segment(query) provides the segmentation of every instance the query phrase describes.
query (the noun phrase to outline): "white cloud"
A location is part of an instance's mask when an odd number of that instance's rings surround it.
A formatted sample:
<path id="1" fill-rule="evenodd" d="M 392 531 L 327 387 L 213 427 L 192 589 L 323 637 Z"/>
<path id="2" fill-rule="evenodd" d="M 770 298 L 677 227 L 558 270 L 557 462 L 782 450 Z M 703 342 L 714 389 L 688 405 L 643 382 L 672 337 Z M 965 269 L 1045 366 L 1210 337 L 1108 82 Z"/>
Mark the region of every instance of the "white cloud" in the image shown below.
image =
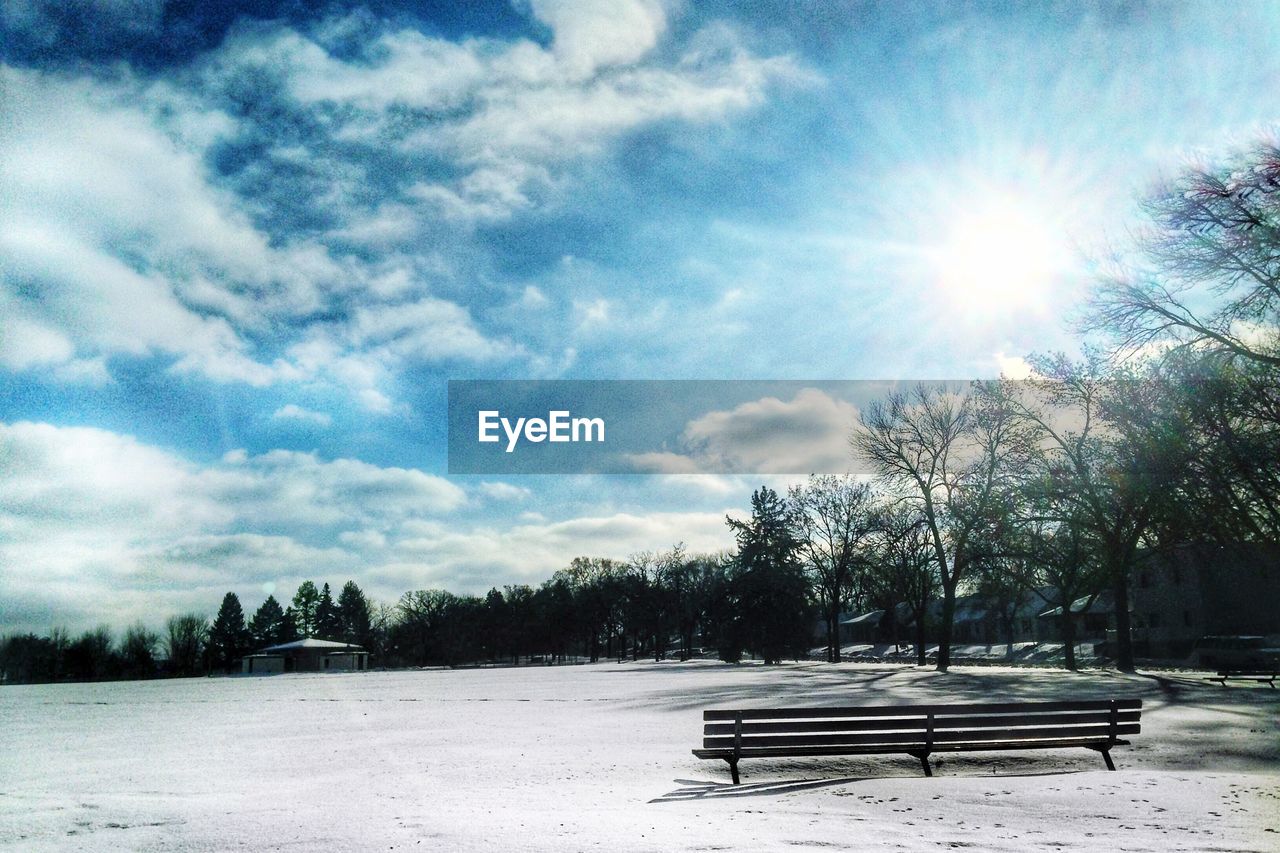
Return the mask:
<path id="1" fill-rule="evenodd" d="M 662 4 L 651 0 L 532 0 L 533 15 L 552 28 L 554 36 L 552 52 L 573 77 L 587 77 L 603 66 L 633 64 L 653 49 L 666 28 L 666 14 Z"/>
<path id="2" fill-rule="evenodd" d="M 637 470 L 675 475 L 702 473 L 747 473 L 780 474 L 845 473 L 856 467 L 848 439 L 858 420 L 858 409 L 853 404 L 833 398 L 818 389 L 805 388 L 789 401 L 768 397 L 739 405 L 731 410 L 710 412 L 685 424 L 679 452 L 667 451 L 632 455 L 629 460 Z"/>
<path id="3" fill-rule="evenodd" d="M 554 372 L 575 355 L 548 356 L 489 333 L 491 290 L 473 287 L 473 227 L 568 199 L 570 186 L 592 157 L 627 132 L 659 122 L 710 123 L 761 103 L 773 84 L 805 77 L 791 58 L 753 56 L 726 27 L 707 27 L 660 51 L 674 7 L 653 0 L 565 3 L 538 0 L 527 12 L 552 31 L 548 48 L 523 39 L 442 39 L 359 15 L 331 19 L 304 32 L 270 22 L 233 28 L 224 42 L 186 67 L 146 80 L 120 66 L 92 77 L 0 67 L 0 179 L 6 190 L 6 227 L 0 235 L 0 304 L 11 330 L 0 342 L 0 369 L 47 370 L 64 381 L 104 383 L 114 356 L 167 357 L 174 373 L 260 386 L 318 381 L 343 387 L 369 411 L 388 414 L 399 407 L 390 394 L 405 367 L 423 363 L 525 360 L 536 373 Z M 156 17 L 150 0 L 98 0 L 92 7 L 115 15 L 134 4 L 138 26 Z M 607 302 L 584 304 L 582 322 L 596 330 L 609 321 Z M 35 25 L 54 4 L 21 3 L 10 11 Z M 229 172 L 218 159 L 247 145 L 256 153 Z M 245 107 L 242 90 L 248 79 L 267 109 Z M 550 302 L 532 287 L 519 304 L 533 310 Z"/>
<path id="4" fill-rule="evenodd" d="M 450 302 L 430 297 L 403 304 L 386 304 L 359 309 L 355 314 L 349 330 L 352 341 L 364 348 L 370 348 L 402 358 L 411 356 L 417 359 L 430 362 L 448 359 L 485 360 L 510 356 L 514 349 L 487 338 L 476 329 L 466 310 Z"/>
<path id="5" fill-rule="evenodd" d="M 199 466 L 169 451 L 100 429 L 23 422 L 0 425 L 0 455 L 6 475 L 0 479 L 0 566 L 0 625 L 41 630 L 55 621 L 123 624 L 140 617 L 150 621 L 186 607 L 212 608 L 227 589 L 250 592 L 266 580 L 292 581 L 314 574 L 357 574 L 364 565 L 352 550 L 381 547 L 374 537 L 342 538 L 353 527 L 369 531 L 448 515 L 466 504 L 466 493 L 446 480 L 416 470 L 376 466 L 353 459 L 323 460 L 314 455 L 281 450 L 258 455 L 233 450 L 216 462 Z"/>
<path id="6" fill-rule="evenodd" d="M 227 590 L 237 591 L 250 609 L 269 583 L 286 592 L 304 578 L 335 583 L 352 577 L 375 597 L 392 600 L 407 589 L 436 585 L 461 593 L 481 593 L 491 585 L 540 582 L 575 556 L 586 554 L 624 558 L 637 551 L 661 549 L 683 540 L 693 551 L 717 551 L 733 545 L 723 517 L 739 507 L 697 512 L 618 512 L 549 521 L 537 512 L 512 513 L 510 522 L 462 521 L 457 512 L 470 507 L 461 487 L 416 470 L 377 466 L 351 459 L 323 460 L 312 454 L 280 450 L 254 455 L 238 449 L 202 465 L 133 438 L 97 429 L 22 422 L 0 425 L 0 456 L 7 472 L 0 485 L 0 623 L 8 630 L 44 630 L 57 623 L 78 629 L 105 621 L 119 627 L 140 617 L 154 624 L 182 609 L 212 610 Z M 520 500 L 527 490 L 491 480 L 480 485 L 480 492 L 495 500 Z"/>
<path id="7" fill-rule="evenodd" d="M 996 352 L 993 358 L 998 368 L 1000 377 L 1015 380 L 1030 379 L 1034 374 L 1034 368 L 1021 356 L 1007 356 L 1002 352 Z"/>
<path id="8" fill-rule="evenodd" d="M 519 355 L 517 347 L 485 337 L 462 306 L 424 294 L 419 271 L 440 270 L 432 256 L 361 261 L 334 254 L 315 238 L 268 233 L 253 222 L 247 201 L 212 180 L 204 161 L 211 146 L 240 132 L 240 124 L 169 82 L 145 87 L 131 80 L 93 81 L 0 67 L 0 85 L 7 93 L 0 110 L 0 181 L 6 188 L 6 227 L 0 234 L 0 304 L 8 323 L 0 344 L 0 366 L 18 370 L 63 367 L 54 375 L 70 380 L 103 382 L 110 355 L 171 355 L 174 372 L 254 385 L 321 379 L 344 385 L 376 408 L 390 409 L 372 396 L 407 360 L 486 359 Z M 406 206 L 387 203 L 364 219 L 354 221 L 344 239 L 393 241 L 414 233 L 416 214 Z M 263 348 L 304 344 L 310 334 L 330 339 L 328 350 L 300 350 L 297 357 L 265 356 Z M 352 382 L 351 361 L 377 365 Z M 348 319 L 339 308 L 353 300 L 367 307 Z M 375 333 L 398 323 L 382 340 Z"/>
<path id="9" fill-rule="evenodd" d="M 481 483 L 477 488 L 479 492 L 490 499 L 502 501 L 524 500 L 531 495 L 530 489 L 499 481 L 485 482 Z"/>
<path id="10" fill-rule="evenodd" d="M 187 149 L 165 134 L 134 101 L 139 93 L 127 86 L 66 79 L 0 67 L 0 84 L 5 91 L 0 142 L 0 179 L 6 187 L 6 227 L 0 237 L 0 256 L 5 268 L 0 297 L 22 319 L 29 333 L 4 349 L 4 364 L 20 368 L 37 362 L 62 363 L 82 355 L 168 353 L 188 360 L 204 373 L 263 385 L 275 378 L 276 368 L 255 362 L 241 329 L 251 331 L 265 316 L 313 311 L 319 304 L 310 272 L 335 273 L 336 268 L 312 250 L 277 249 L 236 210 L 235 200 L 207 184 L 199 152 Z M 23 283 L 40 282 L 39 299 L 24 296 Z"/>
<path id="11" fill-rule="evenodd" d="M 812 77 L 788 57 L 751 56 L 728 27 L 710 26 L 697 33 L 673 57 L 654 50 L 667 32 L 667 9 L 652 0 L 603 0 L 573 3 L 538 0 L 530 11 L 553 31 L 549 49 L 525 40 L 474 39 L 456 43 L 408 29 L 387 29 L 366 42 L 358 53 L 329 47 L 330 43 L 349 46 L 348 21 L 338 20 L 308 35 L 285 27 L 245 29 L 233 35 L 204 65 L 202 83 L 216 92 L 250 75 L 279 87 L 287 109 L 324 121 L 329 135 L 348 145 L 366 146 L 445 161 L 450 178 L 427 174 L 406 187 L 403 201 L 426 206 L 426 217 L 463 223 L 500 220 L 527 209 L 556 192 L 567 172 L 625 132 L 668 119 L 701 125 L 760 104 L 771 84 L 808 81 Z M 344 232 L 379 240 L 413 231 L 411 207 L 385 207 Z"/>
<path id="12" fill-rule="evenodd" d="M 291 403 L 277 409 L 271 417 L 275 420 L 293 420 L 328 427 L 332 421 L 331 416 L 326 413 L 313 411 Z"/>
<path id="13" fill-rule="evenodd" d="M 338 540 L 343 544 L 360 551 L 375 551 L 384 548 L 387 542 L 386 536 L 382 532 L 375 529 L 366 529 L 355 531 L 345 531 L 339 534 Z"/>
<path id="14" fill-rule="evenodd" d="M 516 582 L 538 583 L 579 555 L 606 556 L 621 559 L 640 551 L 666 548 L 683 541 L 691 551 L 714 552 L 732 547 L 733 541 L 722 512 L 658 512 L 647 514 L 617 513 L 605 516 L 591 516 L 548 522 L 533 518 L 523 523 L 503 528 L 480 526 L 464 530 L 442 527 L 418 528 L 415 534 L 396 540 L 389 547 L 392 558 L 375 571 L 380 583 L 405 588 L 426 578 L 433 584 L 459 592 L 481 593 L 491 585 Z"/>

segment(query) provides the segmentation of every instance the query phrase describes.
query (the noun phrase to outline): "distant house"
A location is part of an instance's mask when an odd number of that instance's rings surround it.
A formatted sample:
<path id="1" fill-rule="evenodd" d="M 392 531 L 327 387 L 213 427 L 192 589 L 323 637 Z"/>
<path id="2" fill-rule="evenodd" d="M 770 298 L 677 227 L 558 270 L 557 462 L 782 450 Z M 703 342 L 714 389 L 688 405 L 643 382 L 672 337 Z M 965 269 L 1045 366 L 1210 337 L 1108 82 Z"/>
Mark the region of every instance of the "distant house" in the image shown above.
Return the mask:
<path id="1" fill-rule="evenodd" d="M 368 669 L 368 653 L 360 646 L 347 643 L 311 638 L 270 646 L 242 658 L 242 674 L 270 674 L 294 672 L 360 671 Z"/>
<path id="2" fill-rule="evenodd" d="M 1196 639 L 1208 635 L 1280 635 L 1280 545 L 1261 543 L 1236 543 L 1227 545 L 1189 545 L 1153 555 L 1141 563 L 1132 576 L 1131 606 L 1133 635 L 1139 654 L 1165 658 L 1182 658 L 1189 654 Z"/>
<path id="3" fill-rule="evenodd" d="M 1079 597 L 1070 603 L 1070 612 L 1074 621 L 1074 635 L 1077 643 L 1102 639 L 1115 630 L 1114 603 L 1113 593 L 1109 590 L 1104 590 L 1099 593 Z M 1037 640 L 1061 642 L 1063 638 L 1063 607 L 1055 606 L 1044 610 L 1037 615 L 1038 623 Z"/>
<path id="4" fill-rule="evenodd" d="M 878 642 L 881 637 L 881 623 L 887 611 L 881 609 L 859 614 L 852 614 L 842 613 L 839 621 L 841 644 L 854 643 L 864 643 L 868 644 Z"/>

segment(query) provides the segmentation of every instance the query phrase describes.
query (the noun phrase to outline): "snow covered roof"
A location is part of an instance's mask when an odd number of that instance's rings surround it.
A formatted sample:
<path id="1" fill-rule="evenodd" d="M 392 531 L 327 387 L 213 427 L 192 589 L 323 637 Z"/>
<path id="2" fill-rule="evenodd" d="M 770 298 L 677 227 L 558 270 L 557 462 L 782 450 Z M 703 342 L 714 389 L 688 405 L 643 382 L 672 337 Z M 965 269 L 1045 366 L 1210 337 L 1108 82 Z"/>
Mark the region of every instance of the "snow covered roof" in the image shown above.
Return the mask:
<path id="1" fill-rule="evenodd" d="M 1073 601 L 1070 606 L 1071 613 L 1108 613 L 1114 610 L 1113 598 L 1110 590 L 1105 590 L 1094 596 L 1083 596 Z M 1061 605 L 1046 610 L 1039 614 L 1040 617 L 1060 616 L 1063 611 Z"/>
<path id="2" fill-rule="evenodd" d="M 307 638 L 299 640 L 270 646 L 261 650 L 262 653 L 306 649 L 345 650 L 363 650 L 360 646 L 340 642 L 311 638 Z"/>
<path id="3" fill-rule="evenodd" d="M 885 610 L 875 610 L 841 621 L 841 625 L 853 625 L 869 623 L 873 622 L 878 623 L 880 619 L 884 614 Z"/>

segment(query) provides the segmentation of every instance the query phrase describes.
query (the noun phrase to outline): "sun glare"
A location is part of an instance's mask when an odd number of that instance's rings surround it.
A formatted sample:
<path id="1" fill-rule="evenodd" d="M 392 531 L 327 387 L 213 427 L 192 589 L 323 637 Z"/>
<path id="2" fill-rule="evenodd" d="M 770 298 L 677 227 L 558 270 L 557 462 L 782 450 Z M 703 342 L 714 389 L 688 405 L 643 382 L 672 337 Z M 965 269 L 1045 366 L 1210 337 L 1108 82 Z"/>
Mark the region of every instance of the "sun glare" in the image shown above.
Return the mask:
<path id="1" fill-rule="evenodd" d="M 1063 270 L 1067 254 L 1058 238 L 1034 211 L 1009 199 L 998 199 L 957 218 L 936 256 L 938 280 L 941 287 L 959 303 L 980 311 L 1006 312 L 1041 306 L 1056 275 Z"/>

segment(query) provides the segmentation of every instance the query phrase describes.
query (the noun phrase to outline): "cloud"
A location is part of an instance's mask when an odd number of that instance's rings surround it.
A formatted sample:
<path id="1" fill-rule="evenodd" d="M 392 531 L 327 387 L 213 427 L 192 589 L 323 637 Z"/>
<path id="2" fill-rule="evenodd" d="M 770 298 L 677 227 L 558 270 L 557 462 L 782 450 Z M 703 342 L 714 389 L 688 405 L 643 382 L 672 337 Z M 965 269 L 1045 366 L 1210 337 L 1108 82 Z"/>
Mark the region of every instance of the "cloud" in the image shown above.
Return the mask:
<path id="1" fill-rule="evenodd" d="M 473 39 L 457 42 L 383 24 L 369 26 L 356 17 L 337 19 L 307 32 L 283 26 L 245 26 L 230 35 L 220 50 L 208 56 L 197 73 L 200 86 L 214 95 L 234 96 L 249 79 L 256 86 L 255 101 L 270 109 L 246 112 L 244 133 L 256 135 L 254 125 L 267 138 L 288 137 L 289 142 L 270 145 L 266 157 L 298 170 L 294 147 L 299 127 L 323 127 L 323 136 L 309 144 L 310 169 L 353 176 L 350 182 L 329 183 L 332 194 L 315 199 L 331 213 L 334 201 L 350 206 L 363 192 L 360 175 L 368 166 L 393 159 L 400 178 L 389 187 L 396 197 L 380 199 L 377 214 L 343 226 L 347 238 L 410 238 L 438 219 L 460 224 L 502 221 L 518 213 L 558 201 L 560 188 L 572 172 L 626 132 L 670 120 L 702 125 L 761 104 L 770 86 L 812 78 L 791 58 L 751 56 L 728 27 L 706 27 L 671 55 L 654 50 L 667 31 L 667 10 L 652 0 L 583 3 L 535 2 L 531 14 L 553 31 L 549 49 L 525 40 Z"/>
<path id="2" fill-rule="evenodd" d="M 0 354 L 9 367 L 67 363 L 77 355 L 168 353 L 215 377 L 265 384 L 278 377 L 279 368 L 253 360 L 250 337 L 265 316 L 302 314 L 319 306 L 313 273 L 333 275 L 337 267 L 308 249 L 276 248 L 237 208 L 235 199 L 208 184 L 199 154 L 163 132 L 147 113 L 132 103 L 138 93 L 127 85 L 104 84 L 0 67 L 0 85 L 7 91 L 2 116 L 7 128 L 0 140 L 0 179 L 6 186 L 6 227 L 0 237 L 0 256 L 6 269 L 0 300 L 26 332 Z"/>
<path id="3" fill-rule="evenodd" d="M 332 419 L 327 413 L 312 411 L 291 403 L 278 408 L 272 415 L 273 420 L 293 420 L 325 427 L 331 425 Z"/>
<path id="4" fill-rule="evenodd" d="M 481 593 L 494 584 L 538 583 L 582 553 L 623 558 L 635 552 L 664 548 L 682 540 L 693 551 L 717 551 L 733 545 L 723 517 L 740 507 L 684 512 L 617 511 L 550 520 L 537 513 L 510 514 L 495 521 L 473 518 L 464 490 L 444 479 L 417 471 L 282 450 L 254 454 L 236 450 L 202 465 L 133 438 L 99 429 L 22 422 L 0 425 L 0 456 L 7 470 L 0 486 L 0 625 L 6 630 L 42 630 L 59 623 L 79 629 L 106 621 L 118 628 L 140 618 L 154 625 L 178 610 L 211 611 L 227 590 L 236 591 L 250 610 L 269 587 L 288 592 L 305 578 L 334 583 L 353 577 L 374 597 L 391 601 L 408 589 L 438 586 L 460 593 Z M 522 500 L 529 492 L 505 482 L 481 482 L 479 492 L 496 501 Z"/>
<path id="5" fill-rule="evenodd" d="M 1022 356 L 1007 356 L 1002 351 L 994 354 L 993 358 L 998 368 L 1000 377 L 1015 380 L 1019 380 L 1031 378 L 1035 372 L 1033 367 Z"/>
<path id="6" fill-rule="evenodd" d="M 630 457 L 631 464 L 639 471 L 677 475 L 704 473 L 750 473 L 775 474 L 846 473 L 855 466 L 848 438 L 859 417 L 857 407 L 812 388 L 800 390 L 790 402 L 768 397 L 742 404 L 728 411 L 712 411 L 687 423 L 682 433 L 680 450 L 636 454 Z"/>
<path id="7" fill-rule="evenodd" d="M 788 56 L 753 56 L 729 27 L 708 26 L 671 36 L 672 6 L 650 0 L 566 4 L 540 0 L 525 11 L 552 34 L 548 47 L 523 38 L 448 40 L 363 13 L 293 25 L 244 19 L 215 47 L 189 61 L 143 76 L 123 64 L 99 67 L 93 76 L 1 66 L 0 177 L 6 188 L 6 226 L 0 237 L 0 308 L 13 331 L 0 340 L 0 368 L 99 384 L 109 381 L 114 359 L 161 357 L 175 374 L 258 387 L 305 383 L 337 386 L 369 411 L 386 414 L 402 407 L 391 395 L 407 369 L 457 363 L 526 364 L 534 373 L 554 372 L 573 359 L 573 347 L 541 353 L 490 329 L 494 322 L 536 345 L 555 337 L 494 317 L 502 304 L 558 308 L 560 303 L 525 282 L 523 294 L 486 279 L 494 250 L 475 229 L 569 203 L 600 157 L 629 133 L 649 126 L 718 122 L 763 103 L 771 87 L 800 81 L 807 74 Z M 130 26 L 152 30 L 160 7 L 142 0 L 87 0 L 74 5 L 83 22 L 137 12 Z M 601 329 L 613 316 L 597 295 L 578 312 L 548 310 L 538 323 Z M 18 3 L 8 16 L 28 32 L 52 25 L 54 3 Z"/>
<path id="8" fill-rule="evenodd" d="M 193 606 L 208 610 L 228 588 L 249 594 L 265 580 L 302 578 L 314 573 L 356 575 L 363 567 L 354 550 L 379 546 L 374 538 L 341 539 L 351 529 L 375 531 L 415 521 L 447 516 L 466 505 L 466 493 L 445 479 L 414 470 L 377 466 L 353 459 L 323 460 L 313 454 L 279 450 L 257 455 L 233 451 L 214 463 L 199 465 L 167 450 L 100 429 L 22 422 L 0 425 L 0 455 L 6 474 L 0 481 L 0 575 L 0 626 L 44 630 L 55 620 L 90 624 L 105 620 L 117 625 Z M 44 623 L 16 624 L 18 607 L 46 614 Z"/>
<path id="9" fill-rule="evenodd" d="M 524 500 L 531 495 L 531 491 L 527 488 L 513 485 L 508 483 L 495 481 L 491 482 L 486 481 L 480 484 L 476 489 L 482 494 L 490 499 L 502 501 Z"/>
<path id="10" fill-rule="evenodd" d="M 608 515 L 588 516 L 548 522 L 532 518 L 528 522 L 502 528 L 479 526 L 464 530 L 436 526 L 419 529 L 389 544 L 389 560 L 372 571 L 380 583 L 405 589 L 415 583 L 421 585 L 425 573 L 430 585 L 443 586 L 457 592 L 481 593 L 490 586 L 516 582 L 539 583 L 564 566 L 575 556 L 592 555 L 623 559 L 640 551 L 666 548 L 683 541 L 691 551 L 717 552 L 733 545 L 723 512 L 657 512 L 642 514 L 621 512 Z"/>
<path id="11" fill-rule="evenodd" d="M 583 2 L 567 2 L 563 0 L 533 0 L 531 5 L 534 16 L 549 26 L 553 32 L 552 53 L 570 74 L 578 78 L 587 77 L 602 67 L 634 64 L 654 48 L 667 26 L 666 13 L 662 4 L 653 0 L 587 0 Z"/>

